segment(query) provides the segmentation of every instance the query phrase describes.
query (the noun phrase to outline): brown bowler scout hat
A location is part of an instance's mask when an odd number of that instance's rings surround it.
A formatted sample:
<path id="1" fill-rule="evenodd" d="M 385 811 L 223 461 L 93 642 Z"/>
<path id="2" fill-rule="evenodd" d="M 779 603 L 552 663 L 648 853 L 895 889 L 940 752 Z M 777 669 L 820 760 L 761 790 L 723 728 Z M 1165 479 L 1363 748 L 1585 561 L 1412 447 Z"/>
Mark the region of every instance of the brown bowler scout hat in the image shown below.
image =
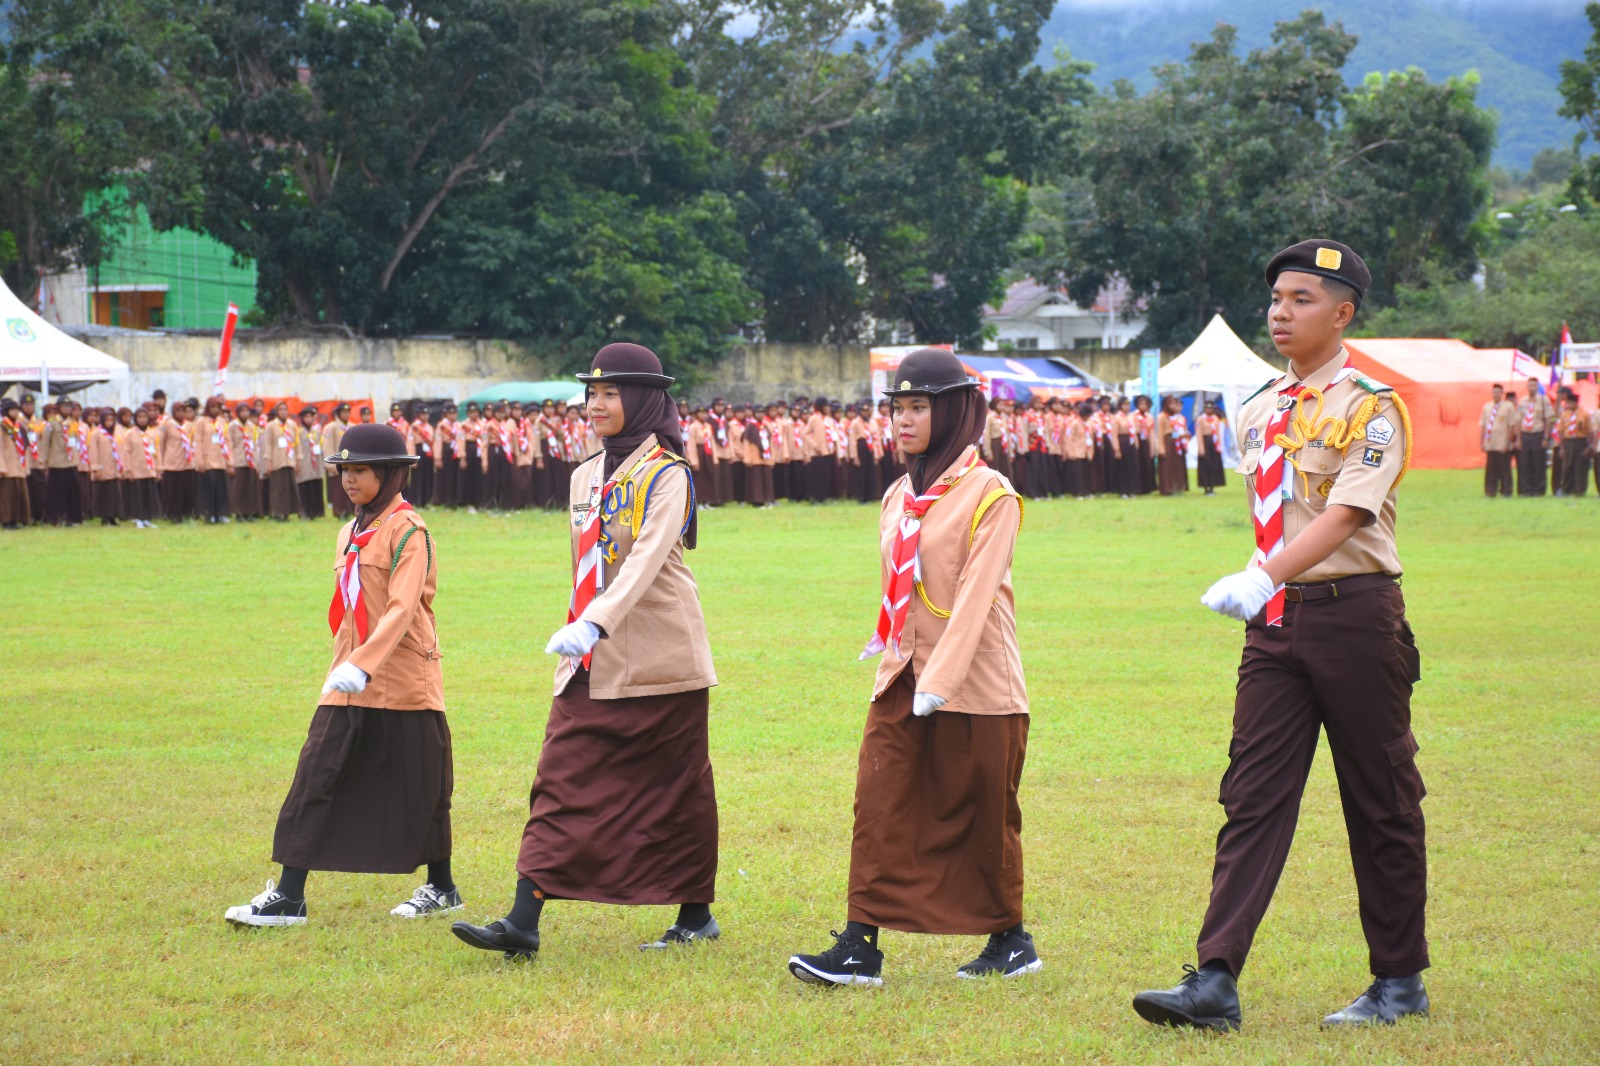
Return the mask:
<path id="1" fill-rule="evenodd" d="M 659 358 L 647 347 L 630 343 L 613 343 L 602 348 L 595 356 L 590 373 L 576 375 L 578 380 L 586 384 L 606 383 L 637 384 L 666 389 L 674 384 L 675 379 L 664 374 Z"/>
<path id="2" fill-rule="evenodd" d="M 370 423 L 351 426 L 341 438 L 341 450 L 324 458 L 326 464 L 338 466 L 344 464 L 387 465 L 399 464 L 410 465 L 418 462 L 419 456 L 407 452 L 405 438 L 396 430 L 387 424 Z"/>
<path id="3" fill-rule="evenodd" d="M 892 381 L 883 394 L 890 397 L 912 394 L 932 395 L 967 387 L 978 388 L 978 383 L 968 377 L 965 366 L 951 351 L 938 348 L 921 348 L 906 355 L 892 372 Z"/>

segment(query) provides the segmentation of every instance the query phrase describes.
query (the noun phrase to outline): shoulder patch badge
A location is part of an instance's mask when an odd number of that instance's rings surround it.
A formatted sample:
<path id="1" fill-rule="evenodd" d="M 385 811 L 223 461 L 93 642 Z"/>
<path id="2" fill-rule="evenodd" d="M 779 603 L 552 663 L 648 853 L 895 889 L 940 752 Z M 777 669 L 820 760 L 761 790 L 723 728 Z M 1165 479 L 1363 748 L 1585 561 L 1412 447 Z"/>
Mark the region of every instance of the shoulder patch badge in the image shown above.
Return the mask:
<path id="1" fill-rule="evenodd" d="M 1372 467 L 1377 467 L 1381 465 L 1384 453 L 1381 449 L 1370 447 L 1365 447 L 1362 461 L 1363 464 Z"/>
<path id="2" fill-rule="evenodd" d="M 1365 438 L 1368 442 L 1382 446 L 1389 445 L 1395 433 L 1394 424 L 1385 416 L 1379 415 L 1368 422 Z"/>

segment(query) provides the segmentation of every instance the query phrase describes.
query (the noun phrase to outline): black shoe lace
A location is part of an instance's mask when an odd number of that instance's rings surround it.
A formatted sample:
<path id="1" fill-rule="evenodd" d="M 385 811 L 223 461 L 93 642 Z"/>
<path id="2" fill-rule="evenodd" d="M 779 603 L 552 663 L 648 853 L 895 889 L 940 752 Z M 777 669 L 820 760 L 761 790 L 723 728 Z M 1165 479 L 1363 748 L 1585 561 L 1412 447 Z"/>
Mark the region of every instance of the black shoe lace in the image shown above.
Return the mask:
<path id="1" fill-rule="evenodd" d="M 984 960 L 1000 960 L 1006 953 L 1006 939 L 1004 934 L 991 934 L 984 948 L 980 951 L 978 958 Z"/>
<path id="2" fill-rule="evenodd" d="M 839 964 L 859 946 L 864 948 L 868 946 L 864 938 L 858 934 L 848 931 L 841 933 L 830 929 L 830 934 L 835 940 L 835 944 L 823 954 L 823 958 L 827 959 L 830 963 Z"/>
<path id="3" fill-rule="evenodd" d="M 1190 987 L 1197 983 L 1201 978 L 1201 971 L 1197 970 L 1192 964 L 1183 964 L 1183 970 L 1185 975 L 1180 982 L 1179 987 Z"/>
<path id="4" fill-rule="evenodd" d="M 1387 979 L 1378 976 L 1363 994 L 1363 998 L 1368 998 L 1381 1008 L 1386 994 Z"/>

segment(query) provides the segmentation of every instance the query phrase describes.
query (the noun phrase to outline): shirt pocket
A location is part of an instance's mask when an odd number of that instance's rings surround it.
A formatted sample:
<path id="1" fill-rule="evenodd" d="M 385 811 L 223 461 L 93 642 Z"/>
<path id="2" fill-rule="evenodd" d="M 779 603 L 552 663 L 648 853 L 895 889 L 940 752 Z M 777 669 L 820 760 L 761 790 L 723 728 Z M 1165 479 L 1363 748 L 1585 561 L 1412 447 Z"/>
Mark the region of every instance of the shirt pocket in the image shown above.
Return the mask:
<path id="1" fill-rule="evenodd" d="M 1304 448 L 1295 456 L 1300 472 L 1296 477 L 1304 477 L 1301 489 L 1312 511 L 1320 512 L 1325 506 L 1337 481 L 1344 459 L 1343 455 L 1337 448 Z"/>

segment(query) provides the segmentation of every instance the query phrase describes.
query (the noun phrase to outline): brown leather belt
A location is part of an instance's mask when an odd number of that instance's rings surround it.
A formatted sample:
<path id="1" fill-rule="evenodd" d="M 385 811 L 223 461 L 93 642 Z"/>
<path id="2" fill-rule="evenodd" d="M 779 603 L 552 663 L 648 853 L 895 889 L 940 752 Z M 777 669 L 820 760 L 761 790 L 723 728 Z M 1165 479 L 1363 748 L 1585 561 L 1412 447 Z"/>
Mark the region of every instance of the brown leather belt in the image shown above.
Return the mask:
<path id="1" fill-rule="evenodd" d="M 1335 598 L 1386 585 L 1400 583 L 1397 577 L 1384 573 L 1368 573 L 1322 582 L 1285 585 L 1285 599 L 1290 602 L 1303 602 Z"/>

